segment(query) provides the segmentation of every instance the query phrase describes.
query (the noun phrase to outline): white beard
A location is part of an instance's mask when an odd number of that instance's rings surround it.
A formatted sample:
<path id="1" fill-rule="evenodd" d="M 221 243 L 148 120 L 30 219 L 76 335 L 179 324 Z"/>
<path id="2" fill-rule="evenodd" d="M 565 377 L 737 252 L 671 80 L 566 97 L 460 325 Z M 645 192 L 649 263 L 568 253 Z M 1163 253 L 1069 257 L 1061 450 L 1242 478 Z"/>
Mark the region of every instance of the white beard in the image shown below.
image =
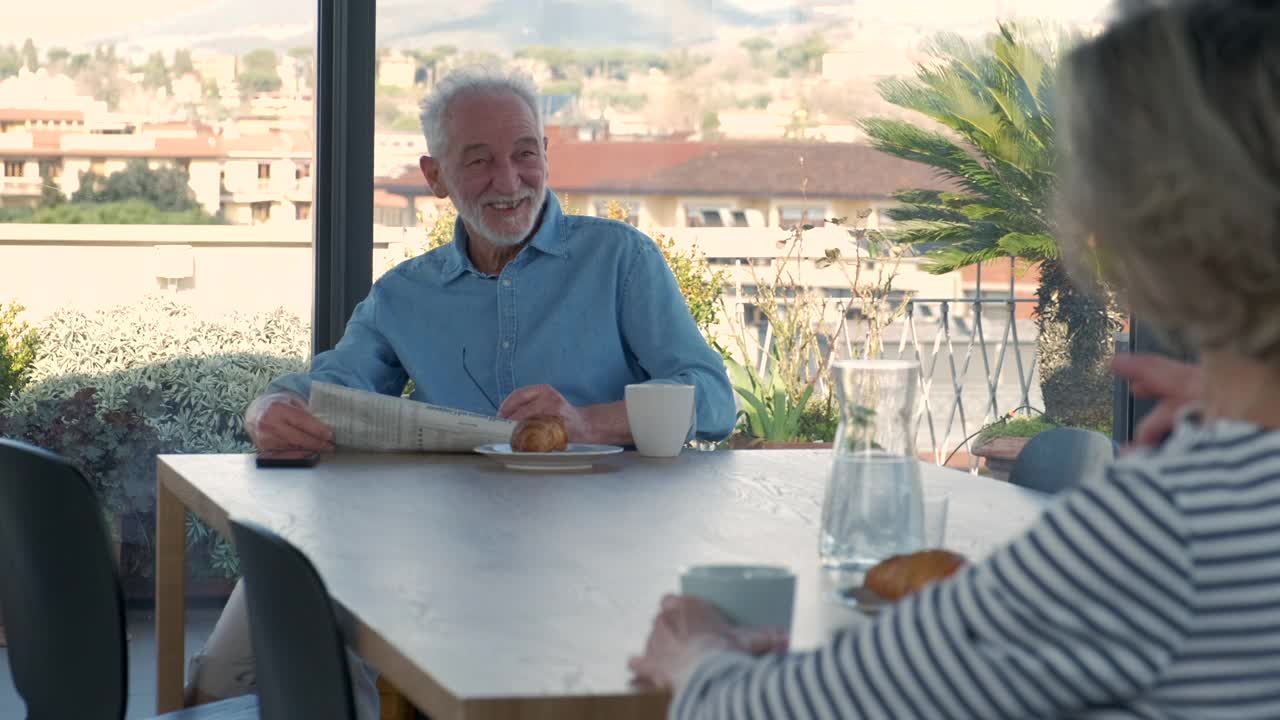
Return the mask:
<path id="1" fill-rule="evenodd" d="M 545 184 L 539 192 L 527 185 L 523 185 L 515 194 L 486 193 L 473 203 L 456 196 L 451 197 L 459 215 L 467 226 L 494 246 L 501 247 L 512 247 L 524 241 L 538 221 L 546 199 L 546 189 Z M 489 203 L 509 202 L 513 203 L 526 199 L 531 209 L 525 221 L 518 228 L 494 228 L 487 223 L 484 216 L 484 208 Z M 450 182 L 453 188 L 461 185 Z"/>

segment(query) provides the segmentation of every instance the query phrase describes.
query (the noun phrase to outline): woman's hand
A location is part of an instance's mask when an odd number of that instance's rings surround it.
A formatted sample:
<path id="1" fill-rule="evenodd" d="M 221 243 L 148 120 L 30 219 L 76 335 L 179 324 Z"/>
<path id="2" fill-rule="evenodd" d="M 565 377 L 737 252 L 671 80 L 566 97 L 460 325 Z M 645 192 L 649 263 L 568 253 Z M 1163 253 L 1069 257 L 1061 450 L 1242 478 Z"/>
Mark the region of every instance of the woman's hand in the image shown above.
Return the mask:
<path id="1" fill-rule="evenodd" d="M 657 687 L 679 691 L 701 661 L 721 651 L 732 650 L 757 655 L 773 652 L 785 652 L 789 638 L 784 631 L 736 628 L 730 625 L 716 607 L 696 597 L 667 595 L 662 598 L 660 611 L 655 621 L 643 654 L 630 659 L 629 667 L 637 677 Z"/>
<path id="2" fill-rule="evenodd" d="M 1111 363 L 1115 374 L 1128 380 L 1133 394 L 1138 397 L 1157 399 L 1158 403 L 1142 420 L 1135 429 L 1132 444 L 1138 447 L 1156 447 L 1172 429 L 1180 412 L 1201 400 L 1203 375 L 1200 367 L 1153 354 L 1137 353 L 1116 355 Z"/>

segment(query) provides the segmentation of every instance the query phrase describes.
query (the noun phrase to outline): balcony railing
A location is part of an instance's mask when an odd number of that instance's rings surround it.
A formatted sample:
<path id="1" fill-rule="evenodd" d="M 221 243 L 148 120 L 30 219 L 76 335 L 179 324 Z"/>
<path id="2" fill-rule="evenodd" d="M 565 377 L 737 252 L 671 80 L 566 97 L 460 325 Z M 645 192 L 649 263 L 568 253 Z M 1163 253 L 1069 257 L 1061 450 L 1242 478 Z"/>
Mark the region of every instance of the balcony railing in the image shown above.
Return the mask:
<path id="1" fill-rule="evenodd" d="M 921 390 L 924 400 L 916 437 L 918 449 L 929 453 L 935 463 L 944 464 L 959 451 L 971 452 L 977 431 L 1014 410 L 1043 408 L 1036 363 L 1037 334 L 1033 320 L 1018 318 L 1018 309 L 1037 301 L 1033 298 L 943 298 L 915 297 L 907 299 L 904 314 L 883 332 L 883 358 L 917 361 L 921 368 Z M 833 360 L 863 357 L 862 320 L 852 319 L 829 351 Z M 763 327 L 761 348 L 770 344 L 770 331 Z"/>
<path id="2" fill-rule="evenodd" d="M 41 195 L 42 177 L 0 177 L 0 196 L 37 196 Z"/>
<path id="3" fill-rule="evenodd" d="M 959 449 L 971 453 L 974 436 L 981 428 L 1012 411 L 1043 407 L 1036 369 L 1037 334 L 1031 320 L 1018 320 L 1018 306 L 1037 302 L 1033 297 L 956 299 L 914 298 L 908 300 L 897 345 L 897 356 L 915 359 L 920 365 L 924 408 L 917 434 L 917 446 L 931 451 L 935 462 L 942 465 Z M 958 306 L 970 311 L 959 318 L 953 309 Z M 998 320 L 990 310 L 1004 308 Z M 936 308 L 936 313 L 923 313 L 923 308 Z M 922 330 L 932 329 L 932 338 Z"/>

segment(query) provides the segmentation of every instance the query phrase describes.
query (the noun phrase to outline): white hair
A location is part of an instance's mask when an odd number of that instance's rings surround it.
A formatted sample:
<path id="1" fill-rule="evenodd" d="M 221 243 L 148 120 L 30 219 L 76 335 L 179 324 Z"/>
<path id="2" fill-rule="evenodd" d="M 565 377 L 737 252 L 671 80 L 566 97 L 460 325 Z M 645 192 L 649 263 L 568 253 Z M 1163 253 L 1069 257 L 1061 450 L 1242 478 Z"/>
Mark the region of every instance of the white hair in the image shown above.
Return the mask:
<path id="1" fill-rule="evenodd" d="M 420 118 L 422 128 L 427 141 L 429 154 L 437 158 L 444 158 L 448 146 L 447 125 L 449 106 L 459 97 L 480 94 L 512 93 L 528 106 L 535 120 L 540 136 L 544 128 L 537 87 L 529 75 L 489 64 L 457 68 L 437 83 L 432 91 L 422 102 Z"/>
<path id="2" fill-rule="evenodd" d="M 1067 60 L 1059 109 L 1059 144 L 1062 154 L 1060 222 L 1066 255 L 1080 280 L 1100 270 L 1136 314 L 1201 350 L 1229 350 L 1280 365 L 1280 150 L 1280 17 L 1267 3 L 1238 0 L 1200 0 L 1174 3 L 1135 15 L 1074 51 Z"/>

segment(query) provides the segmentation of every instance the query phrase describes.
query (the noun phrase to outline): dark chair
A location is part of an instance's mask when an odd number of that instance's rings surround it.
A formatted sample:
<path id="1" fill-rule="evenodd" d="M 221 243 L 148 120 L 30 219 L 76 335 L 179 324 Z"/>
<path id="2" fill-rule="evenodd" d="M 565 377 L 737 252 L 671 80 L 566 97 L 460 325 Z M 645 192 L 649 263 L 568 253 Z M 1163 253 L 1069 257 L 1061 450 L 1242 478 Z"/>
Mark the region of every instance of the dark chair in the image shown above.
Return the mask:
<path id="1" fill-rule="evenodd" d="M 103 515 L 92 487 L 78 469 L 55 454 L 17 442 L 0 439 L 0 601 L 7 629 L 9 661 L 15 687 L 25 701 L 30 719 L 123 720 L 128 696 L 126 624 L 123 597 Z M 256 717 L 256 697 L 249 696 L 163 716 L 167 720 L 245 720 Z"/>
<path id="2" fill-rule="evenodd" d="M 1116 458 L 1116 447 L 1111 439 L 1097 432 L 1076 428 L 1061 427 L 1045 431 L 1032 438 L 1024 447 L 1018 456 L 1010 473 L 1009 483 L 1051 494 L 1074 487 L 1083 479 L 1101 472 Z"/>
<path id="3" fill-rule="evenodd" d="M 256 661 L 256 679 L 260 700 L 261 717 L 265 720 L 305 719 L 312 720 L 354 720 L 356 716 L 345 646 L 329 593 L 312 564 L 299 550 L 267 528 L 252 522 L 231 520 L 233 540 L 240 557 L 249 612 L 252 645 Z"/>

